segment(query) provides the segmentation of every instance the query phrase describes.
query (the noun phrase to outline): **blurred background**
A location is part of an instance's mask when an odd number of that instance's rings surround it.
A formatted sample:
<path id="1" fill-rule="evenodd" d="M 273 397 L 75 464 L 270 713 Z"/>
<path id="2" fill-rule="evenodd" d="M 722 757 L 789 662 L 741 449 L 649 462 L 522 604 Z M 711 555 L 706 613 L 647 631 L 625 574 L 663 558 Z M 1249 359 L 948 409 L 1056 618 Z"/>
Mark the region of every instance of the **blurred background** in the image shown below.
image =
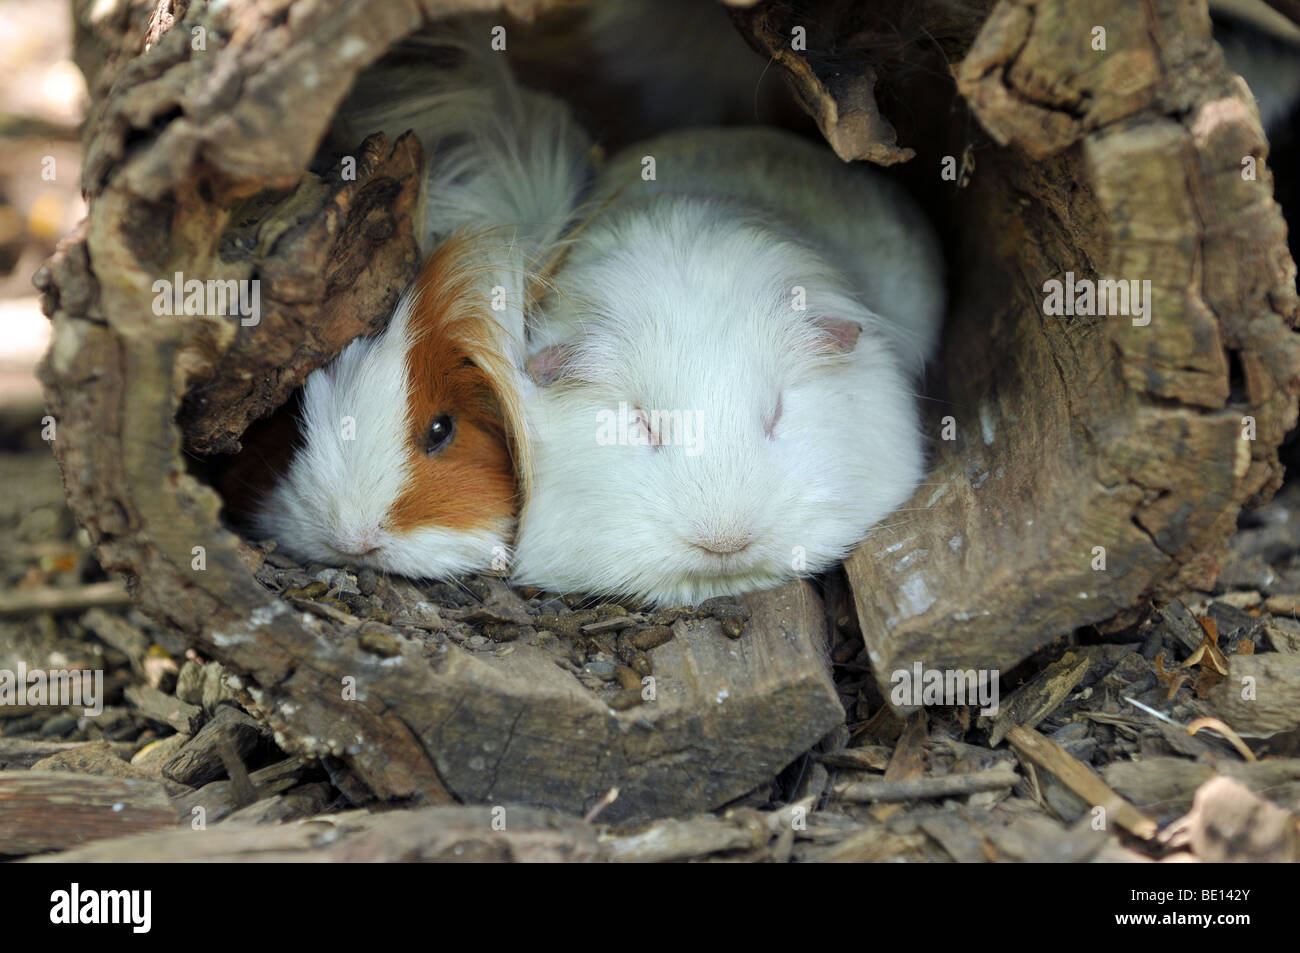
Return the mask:
<path id="1" fill-rule="evenodd" d="M 69 231 L 86 212 L 79 189 L 80 163 L 78 132 L 87 101 L 85 81 L 72 60 L 72 21 L 70 5 L 42 0 L 0 0 L 0 327 L 0 405 L 4 406 L 7 431 L 39 409 L 40 395 L 33 368 L 47 344 L 49 324 L 40 311 L 32 277 L 62 235 Z"/>

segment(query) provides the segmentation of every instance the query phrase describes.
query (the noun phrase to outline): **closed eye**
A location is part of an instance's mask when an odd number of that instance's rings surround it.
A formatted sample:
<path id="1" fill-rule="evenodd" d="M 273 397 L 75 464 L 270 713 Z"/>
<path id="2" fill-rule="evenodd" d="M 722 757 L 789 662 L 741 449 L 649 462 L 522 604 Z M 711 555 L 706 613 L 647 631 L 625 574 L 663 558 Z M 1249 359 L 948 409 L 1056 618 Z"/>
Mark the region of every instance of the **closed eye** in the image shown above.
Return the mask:
<path id="1" fill-rule="evenodd" d="M 777 398 L 776 405 L 772 413 L 764 423 L 764 432 L 768 439 L 775 439 L 775 430 L 782 416 L 783 410 L 783 394 L 779 393 Z"/>
<path id="2" fill-rule="evenodd" d="M 652 426 L 648 415 L 640 407 L 636 407 L 632 413 L 631 424 L 643 435 L 645 442 L 657 450 L 661 448 L 662 444 L 661 436 Z"/>

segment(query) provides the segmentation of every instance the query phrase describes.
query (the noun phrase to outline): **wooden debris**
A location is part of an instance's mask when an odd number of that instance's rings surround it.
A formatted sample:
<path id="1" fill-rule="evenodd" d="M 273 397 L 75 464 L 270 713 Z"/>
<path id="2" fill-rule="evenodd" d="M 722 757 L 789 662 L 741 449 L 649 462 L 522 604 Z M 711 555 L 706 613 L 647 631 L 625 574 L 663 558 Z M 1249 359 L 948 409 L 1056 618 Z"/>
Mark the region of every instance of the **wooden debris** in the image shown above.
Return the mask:
<path id="1" fill-rule="evenodd" d="M 185 734 L 194 734 L 203 722 L 203 713 L 200 709 L 147 684 L 137 684 L 126 687 L 124 695 L 148 717 L 154 721 L 168 725 L 178 732 Z"/>
<path id="2" fill-rule="evenodd" d="M 927 842 L 926 836 L 921 832 L 893 833 L 883 824 L 877 824 L 852 834 L 840 843 L 822 850 L 809 853 L 805 859 L 812 862 L 831 863 L 874 863 L 927 860 L 924 852 Z"/>
<path id="3" fill-rule="evenodd" d="M 1206 700 L 1216 716 L 1223 720 L 1238 734 L 1244 737 L 1264 737 L 1300 727 L 1300 655 L 1272 652 L 1252 655 L 1233 655 L 1228 666 L 1231 673 L 1209 692 Z"/>
<path id="4" fill-rule="evenodd" d="M 918 826 L 948 853 L 954 861 L 961 863 L 975 863 L 988 862 L 996 859 L 996 850 L 991 841 L 965 807 L 954 805 L 951 809 L 947 808 L 926 814 L 918 819 Z"/>
<path id="5" fill-rule="evenodd" d="M 922 778 L 926 769 L 926 743 L 928 739 L 928 718 L 925 708 L 920 708 L 908 716 L 884 773 L 884 781 L 897 782 Z M 878 820 L 885 820 L 901 809 L 896 802 L 880 802 L 871 808 L 871 815 Z"/>
<path id="6" fill-rule="evenodd" d="M 768 826 L 759 811 L 730 811 L 723 817 L 699 817 L 688 820 L 669 820 L 657 822 L 640 831 L 601 837 L 601 844 L 607 859 L 617 862 L 670 862 L 713 853 L 755 850 L 766 844 L 770 837 Z"/>
<path id="7" fill-rule="evenodd" d="M 1080 863 L 1094 860 L 1116 840 L 1113 832 L 1092 830 L 1088 819 L 1063 831 L 1058 822 L 1041 813 L 1019 815 L 1002 823 L 981 824 L 980 830 L 987 836 L 996 859 L 1003 862 L 1054 863 Z"/>
<path id="8" fill-rule="evenodd" d="M 360 812 L 324 816 L 271 826 L 234 822 L 210 827 L 200 835 L 187 829 L 148 834 L 105 842 L 34 860 L 53 863 L 154 862 L 326 862 L 349 863 L 400 862 L 587 862 L 601 859 L 593 828 L 578 821 L 533 808 L 505 807 L 505 830 L 500 830 L 499 816 L 490 807 L 435 807 L 375 814 Z"/>
<path id="9" fill-rule="evenodd" d="M 1068 652 L 1041 671 L 1026 683 L 1018 688 L 1003 702 L 997 715 L 993 717 L 989 741 L 990 747 L 999 745 L 1011 728 L 1019 724 L 1034 729 L 1063 702 L 1088 672 L 1091 662 L 1088 657 Z"/>
<path id="10" fill-rule="evenodd" d="M 1265 610 L 1275 615 L 1294 617 L 1300 612 L 1300 595 L 1294 594 L 1280 594 L 1269 597 L 1265 603 Z"/>
<path id="11" fill-rule="evenodd" d="M 234 693 L 225 681 L 223 667 L 217 662 L 198 663 L 188 659 L 181 669 L 177 679 L 176 695 L 184 701 L 199 706 L 209 715 L 213 714 L 223 702 L 236 700 Z"/>
<path id="12" fill-rule="evenodd" d="M 1217 597 L 1216 600 L 1237 609 L 1250 609 L 1258 606 L 1264 601 L 1260 592 L 1252 590 L 1229 592 Z"/>
<path id="13" fill-rule="evenodd" d="M 842 782 L 833 786 L 833 793 L 843 800 L 856 803 L 879 802 L 899 802 L 964 795 L 982 791 L 1002 790 L 1014 786 L 1020 779 L 1014 769 L 1000 767 L 988 770 L 968 773 L 892 780 L 886 779 Z"/>
<path id="14" fill-rule="evenodd" d="M 132 764 L 120 756 L 122 746 L 103 741 L 76 745 L 42 759 L 31 766 L 32 771 L 61 771 L 102 776 L 143 780 L 154 780 L 147 771 Z"/>
<path id="15" fill-rule="evenodd" d="M 1101 773 L 1108 784 L 1143 811 L 1168 819 L 1187 812 L 1191 807 L 1196 790 L 1206 782 L 1220 775 L 1229 777 L 1284 807 L 1300 813 L 1300 758 L 1284 758 L 1248 763 L 1227 759 L 1211 764 L 1170 756 L 1161 756 L 1137 761 L 1116 761 L 1102 768 Z"/>
<path id="16" fill-rule="evenodd" d="M 779 5 L 766 5 L 736 15 L 744 30 L 751 36 L 751 43 L 778 67 L 799 104 L 816 122 L 827 142 L 844 161 L 865 160 L 884 165 L 907 161 L 916 155 L 915 150 L 898 146 L 896 130 L 879 108 L 875 97 L 876 72 L 869 64 L 868 50 L 848 50 L 841 39 L 836 68 L 817 70 L 806 56 L 790 43 L 791 28 L 795 26 L 814 31 L 813 48 L 830 41 L 831 23 L 805 17 L 792 21 L 790 11 Z M 845 61 L 852 57 L 851 68 Z"/>
<path id="17" fill-rule="evenodd" d="M 77 587 L 31 587 L 0 591 L 0 615 L 22 615 L 43 612 L 64 612 L 79 611 L 99 606 L 121 606 L 131 604 L 123 582 L 115 580 L 92 583 Z"/>
<path id="18" fill-rule="evenodd" d="M 299 785 L 284 792 L 260 799 L 232 813 L 219 823 L 225 825 L 236 823 L 256 823 L 260 824 L 277 823 L 318 814 L 324 812 L 334 798 L 334 788 L 322 781 Z"/>
<path id="19" fill-rule="evenodd" d="M 1293 619 L 1281 617 L 1266 619 L 1262 629 L 1268 635 L 1269 642 L 1274 651 L 1292 655 L 1300 654 L 1300 623 Z"/>
<path id="20" fill-rule="evenodd" d="M 182 747 L 188 743 L 190 736 L 186 734 L 175 734 L 151 742 L 143 747 L 132 756 L 131 764 L 147 772 L 153 777 L 162 778 L 162 768 L 175 757 Z"/>
<path id="21" fill-rule="evenodd" d="M 255 719 L 231 706 L 222 706 L 211 720 L 161 769 L 163 776 L 184 784 L 197 787 L 220 777 L 226 772 L 220 749 L 228 738 L 232 739 L 238 757 L 243 758 L 250 754 L 266 736 L 266 729 Z"/>
<path id="22" fill-rule="evenodd" d="M 97 840 L 175 825 L 178 816 L 161 783 L 63 772 L 0 771 L 0 854 L 26 854 L 65 849 Z"/>
<path id="23" fill-rule="evenodd" d="M 1257 760 L 1252 750 L 1248 747 L 1237 733 L 1219 719 L 1206 716 L 1197 718 L 1188 724 L 1186 731 L 1190 735 L 1196 735 L 1200 730 L 1208 729 L 1216 732 L 1230 743 L 1246 761 L 1253 762 Z"/>
<path id="24" fill-rule="evenodd" d="M 1144 815 L 1108 786 L 1099 776 L 1056 744 L 1033 729 L 1017 726 L 1008 733 L 1007 737 L 1013 748 L 1023 759 L 1051 773 L 1090 806 L 1099 806 L 1105 809 L 1110 820 L 1136 836 L 1146 839 L 1153 837 L 1157 829 L 1154 821 Z"/>
<path id="25" fill-rule="evenodd" d="M 60 742 L 0 737 L 0 771 L 29 768 L 41 760 L 61 753 L 72 752 L 84 746 L 86 742 Z M 132 746 L 124 743 L 110 743 L 110 749 L 119 756 L 129 754 Z"/>
<path id="26" fill-rule="evenodd" d="M 838 749 L 818 755 L 819 760 L 828 767 L 862 771 L 866 770 L 882 772 L 886 770 L 890 761 L 891 749 L 880 745 L 869 745 L 859 747 Z"/>
<path id="27" fill-rule="evenodd" d="M 184 818 L 201 817 L 206 824 L 214 823 L 249 805 L 246 791 L 236 789 L 235 784 L 228 780 L 212 781 L 193 793 L 178 796 L 174 801 L 177 812 Z M 305 770 L 301 762 L 294 757 L 252 772 L 248 775 L 256 800 L 285 792 L 299 783 Z"/>
<path id="28" fill-rule="evenodd" d="M 1161 615 L 1170 633 L 1190 652 L 1195 652 L 1202 643 L 1206 635 L 1205 631 L 1181 599 L 1174 599 L 1161 609 Z"/>
<path id="29" fill-rule="evenodd" d="M 130 663 L 132 670 L 139 676 L 146 677 L 146 661 L 151 641 L 140 629 L 126 621 L 121 615 L 108 612 L 101 608 L 93 608 L 82 617 L 81 623 L 103 641 L 124 654 Z"/>

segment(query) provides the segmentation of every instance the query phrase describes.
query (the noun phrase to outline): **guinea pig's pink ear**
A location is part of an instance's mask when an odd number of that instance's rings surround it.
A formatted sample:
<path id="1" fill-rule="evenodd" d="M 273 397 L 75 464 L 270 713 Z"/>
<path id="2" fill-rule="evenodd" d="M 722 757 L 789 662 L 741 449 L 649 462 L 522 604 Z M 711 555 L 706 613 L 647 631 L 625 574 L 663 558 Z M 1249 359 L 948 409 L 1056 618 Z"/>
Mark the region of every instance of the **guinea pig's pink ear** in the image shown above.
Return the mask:
<path id="1" fill-rule="evenodd" d="M 821 317 L 813 320 L 813 325 L 823 332 L 825 336 L 825 346 L 831 353 L 838 354 L 849 353 L 854 349 L 863 328 L 858 323 L 848 320 L 829 317 Z"/>
<path id="2" fill-rule="evenodd" d="M 543 347 L 528 358 L 526 366 L 529 375 L 538 385 L 545 386 L 553 383 L 561 378 L 570 376 L 575 350 L 571 344 L 558 344 Z"/>

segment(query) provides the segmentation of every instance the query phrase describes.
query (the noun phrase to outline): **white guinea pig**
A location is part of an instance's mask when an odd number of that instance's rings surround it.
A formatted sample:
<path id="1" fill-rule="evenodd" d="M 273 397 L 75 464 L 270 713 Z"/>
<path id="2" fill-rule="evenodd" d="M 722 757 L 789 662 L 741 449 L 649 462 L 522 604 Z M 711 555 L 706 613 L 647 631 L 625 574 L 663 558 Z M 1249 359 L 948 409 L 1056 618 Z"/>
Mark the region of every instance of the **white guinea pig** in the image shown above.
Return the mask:
<path id="1" fill-rule="evenodd" d="M 592 218 L 578 230 L 531 337 L 529 371 L 542 386 L 533 407 L 533 480 L 516 541 L 514 581 L 554 590 L 630 596 L 657 603 L 688 603 L 775 585 L 791 577 L 819 572 L 848 554 L 878 522 L 912 495 L 924 473 L 924 452 L 912 388 L 936 341 L 943 308 L 941 261 L 936 240 L 918 210 L 878 172 L 844 165 L 826 150 L 776 130 L 717 129 L 675 132 L 633 148 L 612 162 L 597 184 Z M 654 179 L 642 178 L 646 157 L 654 158 Z"/>

